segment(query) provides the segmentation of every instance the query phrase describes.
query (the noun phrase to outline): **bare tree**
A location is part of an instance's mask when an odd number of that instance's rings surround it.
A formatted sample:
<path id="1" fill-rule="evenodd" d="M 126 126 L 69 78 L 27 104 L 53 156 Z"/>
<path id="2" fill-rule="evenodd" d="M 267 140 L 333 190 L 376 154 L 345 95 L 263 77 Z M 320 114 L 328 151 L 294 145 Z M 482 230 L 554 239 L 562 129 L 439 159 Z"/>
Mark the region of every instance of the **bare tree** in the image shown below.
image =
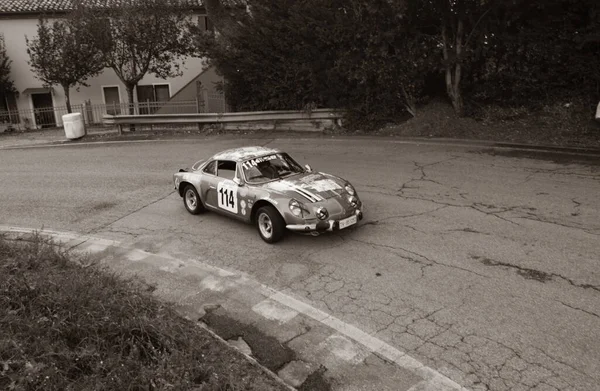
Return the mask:
<path id="1" fill-rule="evenodd" d="M 77 86 L 89 86 L 85 81 L 89 78 L 97 75 L 105 68 L 103 54 L 96 44 L 94 31 L 97 25 L 92 18 L 85 18 L 87 11 L 79 5 L 68 18 L 50 23 L 45 18 L 40 18 L 36 36 L 30 41 L 26 36 L 27 49 L 30 59 L 28 63 L 38 78 L 46 85 L 59 85 L 63 88 L 66 100 L 67 111 L 71 114 L 70 88 Z"/>
<path id="2" fill-rule="evenodd" d="M 438 0 L 437 5 L 440 21 L 440 32 L 446 88 L 447 93 L 452 103 L 455 113 L 461 117 L 464 113 L 464 102 L 461 90 L 461 81 L 463 77 L 464 66 L 467 62 L 468 53 L 476 36 L 480 35 L 480 26 L 494 6 L 500 3 L 495 0 Z"/>

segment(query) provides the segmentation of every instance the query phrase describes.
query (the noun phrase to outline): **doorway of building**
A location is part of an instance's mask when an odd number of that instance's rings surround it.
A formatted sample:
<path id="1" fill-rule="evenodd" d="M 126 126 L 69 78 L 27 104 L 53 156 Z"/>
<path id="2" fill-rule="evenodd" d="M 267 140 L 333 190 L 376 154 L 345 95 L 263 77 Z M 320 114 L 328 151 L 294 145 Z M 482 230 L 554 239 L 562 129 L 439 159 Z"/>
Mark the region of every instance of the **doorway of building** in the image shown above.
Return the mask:
<path id="1" fill-rule="evenodd" d="M 104 101 L 106 106 L 106 110 L 107 114 L 112 115 L 121 115 L 121 109 L 120 94 L 119 87 L 115 86 L 103 86 Z"/>
<path id="2" fill-rule="evenodd" d="M 56 121 L 54 110 L 52 97 L 51 93 L 32 93 L 31 97 L 34 111 L 35 122 L 38 127 L 44 128 L 55 127 L 57 126 Z"/>

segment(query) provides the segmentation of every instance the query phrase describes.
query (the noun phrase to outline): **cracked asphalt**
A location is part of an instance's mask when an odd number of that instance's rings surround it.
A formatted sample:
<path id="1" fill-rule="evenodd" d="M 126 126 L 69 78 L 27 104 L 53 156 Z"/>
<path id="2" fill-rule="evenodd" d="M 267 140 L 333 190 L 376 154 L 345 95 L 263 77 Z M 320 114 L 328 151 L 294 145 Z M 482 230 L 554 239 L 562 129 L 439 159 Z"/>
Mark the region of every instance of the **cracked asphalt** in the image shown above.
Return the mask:
<path id="1" fill-rule="evenodd" d="M 129 241 L 145 251 L 197 254 L 214 266 L 239 270 L 276 289 L 298 295 L 316 307 L 383 340 L 471 390 L 600 390 L 600 158 L 490 149 L 486 147 L 408 143 L 380 139 L 308 138 L 304 139 L 194 140 L 6 150 L 0 151 L 0 223 L 36 228 L 63 229 Z M 357 228 L 315 238 L 289 234 L 279 246 L 263 244 L 254 228 L 212 213 L 198 216 L 189 215 L 172 187 L 171 174 L 201 158 L 228 147 L 260 144 L 283 148 L 303 164 L 347 178 L 354 184 L 366 205 L 366 217 Z"/>

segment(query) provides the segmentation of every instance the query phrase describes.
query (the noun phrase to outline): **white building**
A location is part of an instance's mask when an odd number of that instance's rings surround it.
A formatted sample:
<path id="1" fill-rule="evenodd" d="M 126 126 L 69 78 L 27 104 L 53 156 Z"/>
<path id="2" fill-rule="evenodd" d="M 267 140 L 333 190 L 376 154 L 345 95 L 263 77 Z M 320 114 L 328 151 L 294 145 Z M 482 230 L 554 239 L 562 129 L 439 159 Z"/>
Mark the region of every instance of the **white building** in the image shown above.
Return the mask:
<path id="1" fill-rule="evenodd" d="M 63 88 L 58 85 L 48 89 L 35 75 L 28 64 L 29 56 L 26 49 L 26 36 L 30 39 L 36 36 L 39 19 L 41 15 L 51 21 L 67 14 L 72 6 L 71 0 L 1 0 L 0 5 L 0 33 L 4 38 L 7 54 L 12 62 L 10 75 L 17 91 L 16 95 L 0 97 L 0 122 L 10 122 L 24 128 L 33 128 L 61 126 L 61 115 L 67 112 Z M 192 101 L 201 100 L 209 93 L 214 93 L 214 82 L 222 81 L 212 68 L 206 69 L 202 58 L 187 58 L 182 68 L 183 72 L 182 76 L 163 80 L 148 74 L 141 80 L 134 94 L 134 101 L 139 102 Z M 86 121 L 100 122 L 102 114 L 98 108 L 107 109 L 112 113 L 114 107 L 122 112 L 119 105 L 128 103 L 126 89 L 112 69 L 106 68 L 101 74 L 86 81 L 89 87 L 71 88 L 70 97 L 74 111 L 82 111 L 85 105 L 87 116 Z M 185 0 L 192 3 L 192 17 L 205 29 L 211 28 L 203 5 L 200 0 Z M 183 106 L 179 112 L 195 111 L 194 105 Z M 101 1 L 108 3 L 112 0 L 84 0 L 93 2 L 96 6 Z M 211 108 L 203 111 L 219 111 L 219 109 Z M 9 120 L 6 111 L 11 113 Z"/>

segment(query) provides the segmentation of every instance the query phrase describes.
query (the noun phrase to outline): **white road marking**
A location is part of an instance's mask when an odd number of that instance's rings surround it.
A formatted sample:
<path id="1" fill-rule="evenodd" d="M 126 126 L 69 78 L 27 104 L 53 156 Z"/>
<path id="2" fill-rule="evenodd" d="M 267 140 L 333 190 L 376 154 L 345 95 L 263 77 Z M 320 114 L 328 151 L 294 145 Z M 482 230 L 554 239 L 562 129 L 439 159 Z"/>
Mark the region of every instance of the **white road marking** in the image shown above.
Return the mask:
<path id="1" fill-rule="evenodd" d="M 435 370 L 426 366 L 414 358 L 379 339 L 341 320 L 313 307 L 306 303 L 258 282 L 252 279 L 245 273 L 239 272 L 233 273 L 217 267 L 205 264 L 194 257 L 193 261 L 216 274 L 215 271 L 222 270 L 218 275 L 233 275 L 239 277 L 236 282 L 210 276 L 202 280 L 201 284 L 204 288 L 218 291 L 223 290 L 229 285 L 248 285 L 252 287 L 256 287 L 271 300 L 279 303 L 298 313 L 305 315 L 328 326 L 342 335 L 362 345 L 370 351 L 394 363 L 400 367 L 416 374 L 424 379 L 409 390 L 412 391 L 470 391 L 457 383 Z M 0 225 L 0 231 L 22 233 L 31 233 L 36 230 Z M 37 230 L 41 234 L 53 236 L 66 236 L 76 238 L 76 234 L 49 230 Z M 80 238 L 87 238 L 89 242 L 97 241 L 104 244 L 107 239 L 90 237 L 81 234 Z M 107 240 L 115 246 L 119 246 L 119 242 Z M 169 256 L 162 256 L 173 261 L 176 258 Z"/>
<path id="2" fill-rule="evenodd" d="M 379 339 L 370 335 L 363 331 L 305 303 L 281 292 L 275 292 L 270 298 L 288 306 L 302 313 L 307 316 L 327 325 L 340 333 L 352 339 L 366 347 L 371 351 L 386 359 L 395 363 L 401 367 L 419 375 L 429 382 L 436 385 L 440 391 L 447 390 L 455 390 L 468 391 L 468 390 L 435 370 L 424 365 L 417 360 Z"/>

